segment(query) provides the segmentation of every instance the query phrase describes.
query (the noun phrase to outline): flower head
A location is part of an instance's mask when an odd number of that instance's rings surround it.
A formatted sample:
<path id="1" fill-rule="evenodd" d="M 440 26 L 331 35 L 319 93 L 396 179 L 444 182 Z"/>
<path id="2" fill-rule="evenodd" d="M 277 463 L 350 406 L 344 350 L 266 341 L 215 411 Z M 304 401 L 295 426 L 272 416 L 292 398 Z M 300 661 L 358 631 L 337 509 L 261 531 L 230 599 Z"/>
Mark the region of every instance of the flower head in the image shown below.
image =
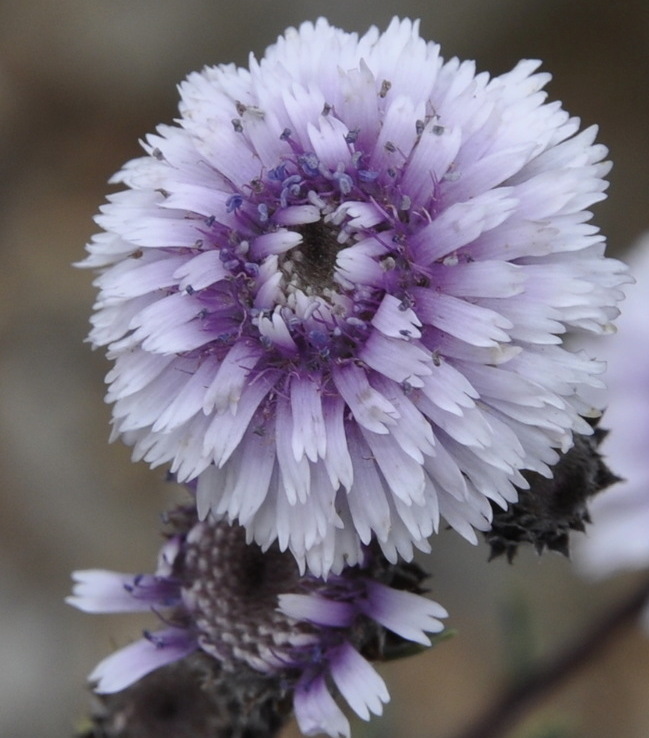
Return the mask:
<path id="1" fill-rule="evenodd" d="M 181 482 L 198 478 L 198 510 L 240 523 L 262 548 L 276 541 L 317 574 L 362 561 L 363 545 L 376 539 L 388 559 L 412 558 L 414 546 L 425 550 L 441 516 L 470 541 L 490 524 L 491 504 L 506 507 L 525 484 L 523 468 L 547 475 L 576 432 L 592 432 L 581 416 L 595 413 L 587 395 L 600 365 L 561 346 L 565 330 L 606 331 L 615 315 L 623 267 L 603 257 L 604 244 L 586 209 L 605 196 L 606 150 L 556 103 L 546 103 L 542 89 L 549 79 L 531 60 L 496 78 L 476 73 L 473 62 L 442 61 L 438 46 L 419 38 L 417 22 L 394 20 L 383 34 L 373 27 L 361 38 L 320 21 L 289 30 L 246 70 L 224 65 L 190 75 L 182 85 L 179 124 L 161 127 L 143 143 L 148 155 L 128 163 L 114 179 L 128 188 L 110 197 L 97 220 L 104 231 L 92 240 L 84 266 L 101 268 L 91 341 L 107 348 L 115 364 L 108 377 L 115 435 L 134 445 L 134 456 L 155 465 L 168 463 Z"/>
<path id="2" fill-rule="evenodd" d="M 604 418 L 611 432 L 603 444 L 603 451 L 613 469 L 623 477 L 623 481 L 613 489 L 595 498 L 589 507 L 593 524 L 588 529 L 588 535 L 580 540 L 575 552 L 578 566 L 584 573 L 596 577 L 607 576 L 621 570 L 649 568 L 649 463 L 647 459 L 649 443 L 649 327 L 647 316 L 649 309 L 649 238 L 645 238 L 630 258 L 631 271 L 637 282 L 630 290 L 620 320 L 617 334 L 608 341 L 603 354 L 607 361 L 608 405 Z"/>
<path id="3" fill-rule="evenodd" d="M 431 644 L 427 634 L 442 631 L 443 607 L 419 594 L 423 575 L 416 566 L 392 565 L 374 551 L 364 548 L 364 563 L 323 580 L 309 574 L 301 575 L 291 554 L 274 547 L 263 553 L 258 546 L 245 543 L 245 530 L 211 518 L 199 523 L 194 508 L 181 508 L 172 517 L 176 530 L 161 549 L 156 574 L 135 576 L 100 570 L 76 571 L 74 592 L 67 602 L 87 612 L 153 611 L 165 626 L 106 658 L 90 675 L 100 693 L 117 693 L 163 665 L 173 663 L 199 650 L 215 659 L 223 673 L 235 683 L 262 684 L 264 696 L 270 683 L 280 696 L 290 692 L 299 726 L 307 736 L 321 731 L 333 736 L 349 736 L 349 723 L 331 695 L 334 686 L 360 718 L 369 719 L 370 713 L 381 714 L 383 705 L 389 698 L 386 686 L 366 658 L 382 658 L 387 647 L 409 641 L 426 646 Z"/>

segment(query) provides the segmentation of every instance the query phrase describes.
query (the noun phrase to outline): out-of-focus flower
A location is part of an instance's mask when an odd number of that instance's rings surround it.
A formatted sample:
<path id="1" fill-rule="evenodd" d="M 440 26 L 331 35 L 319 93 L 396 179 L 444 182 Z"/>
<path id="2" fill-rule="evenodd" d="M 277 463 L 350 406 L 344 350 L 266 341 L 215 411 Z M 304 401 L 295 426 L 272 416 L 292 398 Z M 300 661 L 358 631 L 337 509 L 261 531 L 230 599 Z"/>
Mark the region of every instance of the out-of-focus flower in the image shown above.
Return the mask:
<path id="1" fill-rule="evenodd" d="M 604 418 L 605 425 L 612 431 L 601 448 L 608 463 L 624 480 L 613 489 L 595 498 L 590 506 L 592 522 L 575 551 L 577 565 L 584 573 L 594 577 L 603 577 L 625 569 L 649 568 L 649 277 L 649 236 L 630 255 L 631 272 L 637 283 L 630 288 L 619 323 L 617 334 L 607 341 L 603 354 L 607 361 L 608 406 Z"/>
<path id="2" fill-rule="evenodd" d="M 197 521 L 194 508 L 180 508 L 172 518 L 177 530 L 162 547 L 155 575 L 132 575 L 100 570 L 76 571 L 74 593 L 67 601 L 82 610 L 95 613 L 153 611 L 165 625 L 162 629 L 145 633 L 144 637 L 103 660 L 90 675 L 100 693 L 119 692 L 154 670 L 200 650 L 217 660 L 226 677 L 243 685 L 260 682 L 266 695 L 269 683 L 281 697 L 290 694 L 300 729 L 307 735 L 323 732 L 333 736 L 349 736 L 349 723 L 332 696 L 332 684 L 361 718 L 369 719 L 370 713 L 379 714 L 389 698 L 385 683 L 366 659 L 383 658 L 392 641 L 392 648 L 409 641 L 426 646 L 431 645 L 427 633 L 440 633 L 446 610 L 420 594 L 421 571 L 413 565 L 391 565 L 377 552 L 364 547 L 364 563 L 323 580 L 309 574 L 301 575 L 292 554 L 279 551 L 276 546 L 264 552 L 255 544 L 246 544 L 244 529 L 215 520 Z"/>
<path id="3" fill-rule="evenodd" d="M 438 46 L 420 39 L 417 22 L 394 20 L 382 35 L 375 27 L 359 38 L 320 21 L 289 30 L 246 70 L 224 65 L 190 75 L 182 85 L 179 125 L 161 127 L 143 143 L 147 156 L 129 162 L 113 181 L 128 187 L 111 197 L 96 220 L 105 232 L 93 237 L 84 266 L 101 268 L 91 340 L 114 360 L 107 399 L 114 404 L 114 434 L 134 445 L 134 457 L 156 465 L 168 462 L 180 481 L 198 478 L 198 511 L 239 522 L 264 549 L 275 540 L 318 575 L 362 561 L 363 545 L 376 538 L 388 560 L 413 557 L 413 545 L 424 550 L 441 517 L 468 539 L 490 526 L 491 502 L 505 508 L 525 485 L 523 468 L 547 475 L 576 432 L 592 432 L 582 417 L 595 414 L 588 397 L 601 365 L 562 346 L 565 330 L 608 331 L 624 276 L 620 263 L 604 258 L 604 242 L 586 210 L 604 196 L 609 165 L 593 127 L 579 133 L 579 123 L 541 91 L 550 75 L 536 72 L 539 62 L 523 60 L 510 72 L 491 79 L 471 62 L 442 61 Z"/>

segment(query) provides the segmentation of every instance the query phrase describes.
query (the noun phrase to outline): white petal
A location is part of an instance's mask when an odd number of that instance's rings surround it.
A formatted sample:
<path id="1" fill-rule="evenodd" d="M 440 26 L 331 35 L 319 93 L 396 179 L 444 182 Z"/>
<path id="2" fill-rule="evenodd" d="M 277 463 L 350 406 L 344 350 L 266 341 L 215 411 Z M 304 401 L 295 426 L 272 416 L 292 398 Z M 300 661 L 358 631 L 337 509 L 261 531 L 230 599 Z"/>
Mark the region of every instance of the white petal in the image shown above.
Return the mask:
<path id="1" fill-rule="evenodd" d="M 367 379 L 365 372 L 351 363 L 334 370 L 333 377 L 338 390 L 350 409 L 356 421 L 362 426 L 376 433 L 388 433 L 388 426 L 394 424 L 397 413 L 393 405 L 386 400 L 381 394 L 372 388 Z"/>
<path id="2" fill-rule="evenodd" d="M 315 378 L 299 377 L 291 380 L 291 405 L 293 417 L 293 425 L 292 446 L 294 457 L 298 462 L 304 454 L 313 462 L 326 455 L 326 439 L 325 426 L 322 407 L 321 389 Z"/>
<path id="3" fill-rule="evenodd" d="M 310 466 L 307 456 L 302 456 L 297 460 L 293 451 L 292 440 L 294 433 L 294 419 L 289 400 L 281 397 L 277 401 L 277 419 L 275 425 L 276 447 L 278 460 L 284 492 L 290 504 L 294 504 L 298 500 L 305 502 L 309 494 L 311 479 Z"/>
<path id="4" fill-rule="evenodd" d="M 219 413 L 229 410 L 233 413 L 235 412 L 250 373 L 263 354 L 262 347 L 243 341 L 238 341 L 231 348 L 221 363 L 215 376 L 204 397 L 203 410 L 206 414 L 215 411 Z"/>
<path id="5" fill-rule="evenodd" d="M 67 603 L 85 612 L 92 613 L 109 613 L 147 611 L 151 609 L 151 602 L 133 597 L 127 588 L 133 585 L 134 574 L 125 574 L 104 570 L 85 570 L 73 572 L 74 585 L 73 595 L 66 598 Z"/>

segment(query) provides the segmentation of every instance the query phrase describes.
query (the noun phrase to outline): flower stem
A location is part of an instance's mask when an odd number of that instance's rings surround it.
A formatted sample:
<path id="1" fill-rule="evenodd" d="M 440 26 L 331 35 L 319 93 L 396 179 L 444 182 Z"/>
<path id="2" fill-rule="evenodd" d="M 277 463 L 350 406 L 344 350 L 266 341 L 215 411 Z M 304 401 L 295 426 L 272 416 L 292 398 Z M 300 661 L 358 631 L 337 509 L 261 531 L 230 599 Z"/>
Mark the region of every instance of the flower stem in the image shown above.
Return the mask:
<path id="1" fill-rule="evenodd" d="M 548 663 L 541 664 L 526 677 L 509 685 L 495 702 L 466 729 L 456 734 L 455 738 L 500 738 L 521 719 L 524 712 L 553 690 L 557 688 L 591 660 L 602 652 L 621 631 L 636 619 L 649 600 L 649 579 L 647 579 L 627 597 L 615 605 L 596 623 L 591 627 L 579 641 L 571 645 Z"/>

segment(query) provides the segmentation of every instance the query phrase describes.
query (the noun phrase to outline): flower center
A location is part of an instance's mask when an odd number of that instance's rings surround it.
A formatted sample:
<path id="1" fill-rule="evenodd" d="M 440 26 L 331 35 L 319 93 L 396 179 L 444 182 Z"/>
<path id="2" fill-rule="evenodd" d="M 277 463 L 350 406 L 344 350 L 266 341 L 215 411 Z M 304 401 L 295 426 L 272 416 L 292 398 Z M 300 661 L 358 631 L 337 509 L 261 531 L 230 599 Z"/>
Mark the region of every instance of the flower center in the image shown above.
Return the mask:
<path id="1" fill-rule="evenodd" d="M 336 256 L 342 245 L 337 240 L 338 230 L 322 220 L 307 224 L 294 229 L 302 236 L 302 243 L 287 253 L 279 264 L 286 278 L 288 291 L 299 289 L 308 295 L 321 295 L 329 290 L 337 290 L 337 285 L 334 278 L 335 272 Z"/>
<path id="2" fill-rule="evenodd" d="M 184 581 L 183 598 L 192 615 L 203 650 L 217 657 L 227 670 L 233 670 L 242 660 L 258 672 L 275 668 L 279 662 L 273 652 L 282 644 L 289 643 L 295 632 L 295 624 L 277 609 L 279 594 L 293 591 L 299 583 L 299 572 L 294 559 L 289 553 L 282 553 L 275 546 L 264 553 L 256 544 L 246 544 L 244 529 L 222 522 L 208 521 L 195 526 L 188 534 L 182 576 Z M 300 625 L 298 631 L 309 630 L 306 626 Z"/>

